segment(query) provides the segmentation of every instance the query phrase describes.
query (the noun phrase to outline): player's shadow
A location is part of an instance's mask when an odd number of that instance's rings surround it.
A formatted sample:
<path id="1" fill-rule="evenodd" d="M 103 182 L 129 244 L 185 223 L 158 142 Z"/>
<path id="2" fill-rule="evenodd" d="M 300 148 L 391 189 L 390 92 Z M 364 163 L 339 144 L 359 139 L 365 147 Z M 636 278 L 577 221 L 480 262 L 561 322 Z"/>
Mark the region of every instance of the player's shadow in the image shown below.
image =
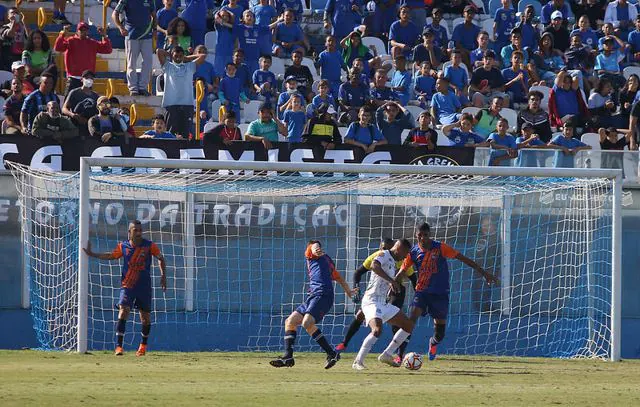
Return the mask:
<path id="1" fill-rule="evenodd" d="M 543 361 L 531 360 L 512 359 L 490 358 L 460 358 L 456 357 L 452 359 L 446 359 L 449 361 L 471 362 L 494 363 L 522 364 L 543 364 Z"/>

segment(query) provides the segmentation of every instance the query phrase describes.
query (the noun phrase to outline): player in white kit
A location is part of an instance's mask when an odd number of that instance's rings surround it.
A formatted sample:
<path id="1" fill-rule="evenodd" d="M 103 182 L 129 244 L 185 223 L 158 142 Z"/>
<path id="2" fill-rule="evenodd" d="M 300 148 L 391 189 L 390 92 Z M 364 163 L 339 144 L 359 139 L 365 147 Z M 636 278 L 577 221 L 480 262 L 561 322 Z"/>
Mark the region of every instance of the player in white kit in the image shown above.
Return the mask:
<path id="1" fill-rule="evenodd" d="M 373 262 L 371 270 L 373 274 L 370 279 L 367 289 L 363 295 L 361 309 L 365 316 L 366 325 L 370 327 L 371 333 L 365 338 L 352 366 L 354 370 L 365 370 L 364 361 L 366 356 L 371 350 L 381 334 L 383 323 L 387 322 L 403 329 L 412 331 L 414 324 L 400 309 L 387 301 L 389 288 L 395 292 L 400 291 L 399 283 L 394 280 L 396 273 L 396 262 L 406 257 L 411 249 L 411 243 L 406 239 L 401 239 L 396 241 L 393 247 L 389 250 L 383 250 Z"/>

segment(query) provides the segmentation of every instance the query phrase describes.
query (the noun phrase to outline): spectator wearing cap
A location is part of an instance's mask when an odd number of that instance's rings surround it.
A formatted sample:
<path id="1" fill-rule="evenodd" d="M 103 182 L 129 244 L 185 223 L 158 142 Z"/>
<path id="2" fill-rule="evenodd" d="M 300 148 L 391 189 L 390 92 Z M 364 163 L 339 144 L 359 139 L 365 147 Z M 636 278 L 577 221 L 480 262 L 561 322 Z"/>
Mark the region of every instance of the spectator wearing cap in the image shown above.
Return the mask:
<path id="1" fill-rule="evenodd" d="M 100 28 L 98 32 L 102 38 L 100 42 L 89 37 L 89 28 L 88 24 L 84 22 L 80 22 L 77 27 L 77 31 L 75 35 L 71 36 L 67 36 L 69 26 L 65 26 L 56 39 L 54 46 L 55 51 L 60 52 L 64 52 L 64 58 L 67 80 L 65 90 L 65 97 L 74 89 L 82 86 L 82 72 L 87 71 L 96 72 L 96 56 L 98 53 L 103 54 L 110 54 L 112 51 L 111 43 L 104 30 Z"/>
<path id="2" fill-rule="evenodd" d="M 551 140 L 552 134 L 548 113 L 541 108 L 541 102 L 544 97 L 543 93 L 534 90 L 529 92 L 527 96 L 527 108 L 519 111 L 517 119 L 519 133 L 525 124 L 531 125 L 533 128 L 533 133 L 537 134 L 540 139 L 543 143 L 547 143 Z"/>
<path id="3" fill-rule="evenodd" d="M 57 81 L 58 72 L 55 64 L 53 60 L 53 56 L 49 41 L 45 33 L 37 29 L 31 31 L 28 37 L 22 56 L 21 60 L 27 71 L 27 78 L 33 78 L 38 77 L 45 72 L 51 73 L 54 77 L 54 88 Z"/>
<path id="4" fill-rule="evenodd" d="M 40 78 L 39 87 L 27 96 L 24 101 L 21 111 L 20 118 L 20 122 L 23 134 L 31 134 L 31 129 L 34 119 L 40 112 L 44 112 L 47 108 L 47 104 L 52 101 L 59 102 L 58 96 L 53 92 L 53 77 L 49 74 L 43 74 Z"/>
<path id="5" fill-rule="evenodd" d="M 368 108 L 364 106 L 358 110 L 358 119 L 350 124 L 345 135 L 344 141 L 345 143 L 359 147 L 363 149 L 365 153 L 370 153 L 374 151 L 377 146 L 387 144 L 387 140 L 385 140 L 383 135 L 380 130 L 372 121 L 372 114 Z"/>
<path id="6" fill-rule="evenodd" d="M 287 128 L 277 117 L 273 117 L 271 105 L 266 104 L 262 104 L 259 108 L 258 112 L 259 118 L 250 123 L 245 136 L 245 141 L 254 142 L 261 142 L 266 149 L 270 149 L 272 146 L 271 142 L 277 142 L 279 139 L 279 134 L 286 136 L 287 134 Z"/>
<path id="7" fill-rule="evenodd" d="M 340 116 L 339 121 L 344 124 L 351 123 L 357 120 L 358 116 L 358 110 L 368 102 L 370 96 L 369 94 L 369 90 L 360 80 L 360 75 L 352 71 L 349 75 L 349 81 L 340 85 L 338 103 L 340 107 Z"/>
<path id="8" fill-rule="evenodd" d="M 285 79 L 285 91 L 279 94 L 276 106 L 278 119 L 282 120 L 286 105 L 289 100 L 294 94 L 300 96 L 304 105 L 304 96 L 298 91 L 297 80 L 295 76 L 287 76 Z"/>
<path id="9" fill-rule="evenodd" d="M 88 120 L 98 113 L 97 106 L 97 102 L 99 95 L 93 90 L 93 86 L 95 75 L 92 71 L 87 70 L 82 73 L 82 86 L 72 90 L 66 98 L 62 109 L 62 113 L 72 119 L 73 123 L 78 127 L 80 136 L 85 137 L 89 136 L 88 125 Z"/>
<path id="10" fill-rule="evenodd" d="M 342 144 L 342 138 L 337 124 L 333 116 L 336 112 L 330 104 L 323 103 L 316 109 L 315 114 L 307 123 L 303 131 L 302 139 L 304 143 L 316 145 L 321 144 L 326 150 L 332 150 L 337 145 Z"/>
<path id="11" fill-rule="evenodd" d="M 470 52 L 478 47 L 477 40 L 478 35 L 481 30 L 478 26 L 473 23 L 473 20 L 475 16 L 475 9 L 470 6 L 465 6 L 463 14 L 464 22 L 455 27 L 452 36 L 452 40 L 456 49 L 462 50 L 463 60 L 468 67 L 470 64 L 470 60 L 469 56 Z"/>
<path id="12" fill-rule="evenodd" d="M 97 107 L 98 113 L 89 119 L 88 126 L 89 135 L 93 138 L 100 140 L 104 143 L 111 141 L 115 141 L 123 139 L 127 133 L 127 125 L 118 112 L 114 112 L 115 104 L 112 104 L 111 100 L 105 96 L 97 98 Z"/>
<path id="13" fill-rule="evenodd" d="M 520 136 L 515 139 L 519 147 L 519 153 L 516 162 L 516 166 L 525 167 L 543 167 L 546 155 L 541 154 L 540 152 L 532 151 L 532 149 L 545 149 L 552 148 L 545 143 L 536 132 L 534 126 L 530 123 L 526 122 L 522 124 L 520 131 Z"/>
<path id="14" fill-rule="evenodd" d="M 394 58 L 400 55 L 403 55 L 408 58 L 418 41 L 421 30 L 419 29 L 417 24 L 410 20 L 410 8 L 406 5 L 399 8 L 399 20 L 396 21 L 391 25 L 389 33 L 389 46 L 391 50 L 391 56 Z M 423 23 L 420 27 L 424 25 Z"/>
<path id="15" fill-rule="evenodd" d="M 616 29 L 616 34 L 622 38 L 626 38 L 631 30 L 633 23 L 638 15 L 638 9 L 636 8 L 636 4 L 629 4 L 627 0 L 612 0 L 607 6 L 605 11 L 604 20 L 605 23 L 612 23 Z"/>
<path id="16" fill-rule="evenodd" d="M 328 0 L 325 9 L 323 19 L 324 30 L 331 30 L 331 35 L 337 39 L 341 39 L 348 35 L 353 29 L 362 23 L 362 17 L 364 10 L 360 10 L 363 4 L 349 0 Z M 392 9 L 388 9 L 386 13 L 392 13 Z M 377 4 L 376 9 L 379 7 Z"/>
<path id="17" fill-rule="evenodd" d="M 223 144 L 227 146 L 236 141 L 242 141 L 242 135 L 239 128 L 237 126 L 237 118 L 234 111 L 226 111 L 223 122 L 214 127 L 210 130 L 204 133 L 203 142 L 205 147 L 209 145 L 219 145 Z"/>
<path id="18" fill-rule="evenodd" d="M 46 106 L 46 110 L 38 114 L 34 119 L 31 131 L 34 136 L 42 140 L 53 140 L 61 143 L 67 140 L 78 137 L 78 129 L 69 118 L 61 114 L 60 107 L 57 101 L 49 101 Z"/>
<path id="19" fill-rule="evenodd" d="M 448 33 L 446 28 L 441 25 L 443 14 L 442 10 L 436 7 L 431 10 L 432 22 L 424 26 L 424 31 L 431 30 L 434 34 L 434 45 L 439 48 L 447 47 L 448 41 Z"/>
<path id="20" fill-rule="evenodd" d="M 554 11 L 551 15 L 551 22 L 549 26 L 547 26 L 543 33 L 549 33 L 553 35 L 554 41 L 554 47 L 558 49 L 562 52 L 566 51 L 569 46 L 569 32 L 564 24 L 563 15 L 560 11 Z"/>
<path id="21" fill-rule="evenodd" d="M 20 113 L 25 97 L 22 92 L 22 81 L 15 77 L 11 81 L 11 93 L 5 102 L 4 107 L 5 118 L 2 123 L 2 127 L 0 131 L 0 134 L 22 134 L 22 128 L 20 124 Z"/>
<path id="22" fill-rule="evenodd" d="M 297 84 L 297 89 L 299 93 L 305 97 L 307 103 L 311 101 L 314 95 L 312 91 L 313 77 L 309 67 L 302 65 L 303 53 L 300 49 L 293 51 L 291 58 L 293 63 L 285 69 L 285 77 L 295 77 Z"/>
<path id="23" fill-rule="evenodd" d="M 147 89 L 151 75 L 153 54 L 152 35 L 156 22 L 155 4 L 152 1 L 146 0 L 141 1 L 119 0 L 111 16 L 114 23 L 125 38 L 125 48 L 127 59 L 127 80 L 129 91 L 132 96 L 141 95 L 148 95 Z M 138 66 L 137 61 L 140 54 L 142 57 L 141 72 L 137 73 Z M 124 12 L 126 16 L 122 22 L 120 16 Z"/>
<path id="24" fill-rule="evenodd" d="M 566 19 L 574 16 L 571 12 L 570 6 L 563 0 L 551 0 L 542 7 L 541 14 L 540 22 L 546 26 L 546 25 L 550 24 L 553 18 L 552 15 L 554 11 L 559 11 L 563 17 L 563 24 L 566 24 Z"/>
<path id="25" fill-rule="evenodd" d="M 619 51 L 614 49 L 614 38 L 607 38 L 603 43 L 603 49 L 596 57 L 594 69 L 600 79 L 608 79 L 612 82 L 614 89 L 621 89 L 626 81 L 622 74 L 619 63 L 624 59 L 624 54 Z"/>
<path id="26" fill-rule="evenodd" d="M 435 34 L 432 28 L 426 28 L 422 34 L 422 41 L 424 41 L 413 48 L 412 59 L 417 69 L 423 62 L 428 61 L 432 67 L 437 68 L 442 62 L 442 51 L 435 43 Z"/>
<path id="27" fill-rule="evenodd" d="M 0 27 L 0 56 L 0 70 L 8 71 L 14 61 L 20 61 L 24 50 L 27 38 L 27 29 L 22 19 L 22 15 L 16 7 L 10 7 L 7 14 L 9 22 Z"/>
<path id="28" fill-rule="evenodd" d="M 402 145 L 401 135 L 404 130 L 412 129 L 415 125 L 414 119 L 411 113 L 398 103 L 391 101 L 386 103 L 377 109 L 375 115 L 376 124 L 382 133 L 383 137 L 387 140 L 388 144 L 393 145 Z"/>
<path id="29" fill-rule="evenodd" d="M 166 109 L 166 125 L 169 132 L 187 138 L 191 132 L 194 113 L 194 107 L 195 101 L 193 87 L 193 78 L 198 66 L 205 62 L 206 54 L 198 54 L 186 56 L 184 51 L 181 47 L 175 46 L 172 51 L 170 60 L 168 52 L 161 50 L 157 51 L 158 58 L 164 71 L 165 81 L 165 87 L 162 102 L 162 107 Z"/>
<path id="30" fill-rule="evenodd" d="M 35 88 L 32 81 L 28 80 L 26 76 L 26 70 L 24 64 L 20 61 L 14 61 L 11 65 L 11 71 L 13 74 L 13 78 L 3 83 L 1 87 L 3 93 L 6 97 L 11 94 L 12 84 L 12 79 L 15 78 L 19 80 L 22 84 L 21 91 L 25 96 L 31 93 Z"/>
<path id="31" fill-rule="evenodd" d="M 560 149 L 554 154 L 553 167 L 560 168 L 574 168 L 575 165 L 574 158 L 577 152 L 584 150 L 590 150 L 591 146 L 587 145 L 574 136 L 577 124 L 573 115 L 566 118 L 562 128 L 562 134 L 555 135 L 548 145 Z"/>
<path id="32" fill-rule="evenodd" d="M 502 97 L 505 105 L 509 106 L 509 97 L 505 92 L 505 81 L 499 69 L 494 66 L 495 54 L 492 50 L 487 50 L 483 58 L 483 66 L 474 70 L 471 77 L 470 92 L 474 92 L 472 98 L 473 105 L 477 107 L 482 107 L 496 96 Z"/>

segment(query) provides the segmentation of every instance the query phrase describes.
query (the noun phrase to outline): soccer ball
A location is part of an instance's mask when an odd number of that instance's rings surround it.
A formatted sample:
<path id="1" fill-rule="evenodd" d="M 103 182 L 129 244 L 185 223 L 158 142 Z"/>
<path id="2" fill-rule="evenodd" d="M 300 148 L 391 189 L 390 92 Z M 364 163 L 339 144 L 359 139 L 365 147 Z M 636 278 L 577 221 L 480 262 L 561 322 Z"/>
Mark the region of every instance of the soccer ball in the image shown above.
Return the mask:
<path id="1" fill-rule="evenodd" d="M 402 366 L 409 370 L 418 370 L 422 367 L 423 363 L 423 355 L 418 353 L 410 352 L 403 357 Z"/>

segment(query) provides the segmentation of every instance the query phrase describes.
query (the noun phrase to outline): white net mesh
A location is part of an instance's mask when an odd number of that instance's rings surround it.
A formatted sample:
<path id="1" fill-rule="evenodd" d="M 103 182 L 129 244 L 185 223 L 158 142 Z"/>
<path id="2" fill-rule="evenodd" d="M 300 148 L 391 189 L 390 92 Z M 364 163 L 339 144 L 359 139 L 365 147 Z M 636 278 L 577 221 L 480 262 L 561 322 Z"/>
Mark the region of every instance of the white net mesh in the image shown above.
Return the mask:
<path id="1" fill-rule="evenodd" d="M 435 239 L 446 242 L 499 276 L 501 287 L 488 287 L 471 269 L 454 260 L 450 261 L 451 285 L 448 330 L 444 353 L 605 357 L 610 356 L 612 181 L 604 179 L 414 175 L 371 177 L 293 174 L 166 171 L 122 170 L 103 171 L 95 167 L 90 180 L 90 237 L 95 251 L 108 252 L 126 238 L 128 221 L 142 220 L 145 237 L 157 243 L 167 259 L 169 269 L 167 293 L 160 291 L 158 269 L 152 269 L 154 290 L 152 343 L 155 349 L 192 350 L 230 349 L 253 350 L 278 350 L 282 347 L 283 321 L 305 298 L 306 270 L 303 255 L 308 239 L 320 239 L 341 273 L 351 280 L 354 269 L 377 247 L 382 237 L 413 239 L 415 224 L 428 221 Z M 37 334 L 43 349 L 66 349 L 75 347 L 77 300 L 77 237 L 78 175 L 50 174 L 15 166 L 13 170 L 23 206 L 27 261 L 32 274 L 31 301 Z M 89 349 L 109 349 L 113 347 L 121 263 L 92 260 L 89 267 Z M 323 332 L 337 343 L 351 320 L 355 307 L 339 288 L 331 311 L 322 322 Z M 126 344 L 138 341 L 139 324 L 127 327 Z M 317 346 L 301 334 L 297 349 L 310 350 Z M 420 324 L 426 330 L 430 322 L 425 319 Z"/>

